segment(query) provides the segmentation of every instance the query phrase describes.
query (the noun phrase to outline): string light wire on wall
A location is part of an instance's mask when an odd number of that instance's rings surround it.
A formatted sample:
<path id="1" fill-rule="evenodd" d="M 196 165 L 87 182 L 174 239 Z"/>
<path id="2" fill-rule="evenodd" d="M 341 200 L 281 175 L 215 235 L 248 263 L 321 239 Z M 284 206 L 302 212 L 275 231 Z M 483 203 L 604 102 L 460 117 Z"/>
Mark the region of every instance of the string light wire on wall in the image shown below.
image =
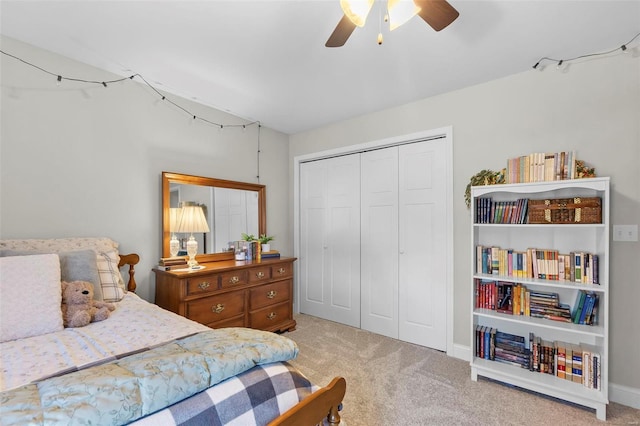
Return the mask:
<path id="1" fill-rule="evenodd" d="M 138 78 L 147 86 L 163 101 L 167 102 L 185 113 L 194 120 L 198 120 L 216 127 L 220 130 L 227 128 L 240 128 L 244 131 L 249 126 L 257 125 L 258 129 L 257 146 L 257 171 L 256 178 L 260 183 L 260 137 L 261 125 L 260 121 L 255 121 L 243 124 L 226 124 L 218 123 L 203 117 L 197 115 L 193 113 L 186 108 L 172 100 L 163 94 L 144 78 L 141 74 L 137 73 L 133 74 L 128 77 L 125 77 L 109 80 L 100 81 L 96 80 L 67 77 L 50 71 L 46 69 L 0 49 L 0 53 L 52 76 L 56 78 L 56 84 L 59 85 L 64 81 L 68 81 L 99 85 L 107 88 L 109 84 L 113 84 Z"/>
<path id="2" fill-rule="evenodd" d="M 548 57 L 544 57 L 540 58 L 536 64 L 531 67 L 536 70 L 544 61 L 554 62 L 557 64 L 557 68 L 560 68 L 562 65 L 572 61 L 611 54 L 619 50 L 623 52 L 627 51 L 629 45 L 635 41 L 640 35 L 640 31 L 630 40 L 626 43 L 617 48 L 612 49 L 608 51 L 596 53 L 587 54 L 571 58 L 563 59 L 557 59 Z"/>

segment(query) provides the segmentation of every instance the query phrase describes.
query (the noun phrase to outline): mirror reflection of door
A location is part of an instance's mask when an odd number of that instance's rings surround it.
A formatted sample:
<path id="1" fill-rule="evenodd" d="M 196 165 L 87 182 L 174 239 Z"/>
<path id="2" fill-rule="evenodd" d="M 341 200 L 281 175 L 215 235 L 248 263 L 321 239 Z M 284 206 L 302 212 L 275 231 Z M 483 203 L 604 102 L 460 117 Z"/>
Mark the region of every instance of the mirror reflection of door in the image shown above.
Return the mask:
<path id="1" fill-rule="evenodd" d="M 258 237 L 259 233 L 259 207 L 258 192 L 216 187 L 180 184 L 171 184 L 170 189 L 170 207 L 180 207 L 180 202 L 189 201 L 194 202 L 202 206 L 210 229 L 210 233 L 194 235 L 198 243 L 199 253 L 218 253 L 228 250 L 229 242 L 240 240 L 243 233 L 249 234 Z M 189 235 L 179 235 L 177 238 L 186 240 Z"/>
<path id="2" fill-rule="evenodd" d="M 220 251 L 229 246 L 229 242 L 239 240 L 242 234 L 246 234 L 258 236 L 258 193 L 254 191 L 243 191 L 235 189 L 221 188 L 214 188 L 214 195 L 215 211 L 214 215 L 215 239 L 215 245 L 216 251 Z"/>

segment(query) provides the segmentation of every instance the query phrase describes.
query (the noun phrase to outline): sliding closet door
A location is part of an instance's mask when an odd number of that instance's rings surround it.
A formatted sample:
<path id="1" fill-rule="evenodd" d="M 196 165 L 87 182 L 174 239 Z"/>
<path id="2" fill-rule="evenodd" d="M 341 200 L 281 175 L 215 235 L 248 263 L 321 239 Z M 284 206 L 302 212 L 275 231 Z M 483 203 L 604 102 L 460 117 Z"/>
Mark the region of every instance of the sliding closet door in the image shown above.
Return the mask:
<path id="1" fill-rule="evenodd" d="M 300 164 L 300 256 L 299 260 L 300 280 L 300 312 L 305 313 L 356 327 L 360 326 L 360 166 L 359 155 L 349 155 L 341 157 L 321 160 Z"/>
<path id="2" fill-rule="evenodd" d="M 442 139 L 404 145 L 399 147 L 399 291 L 399 339 L 440 350 L 446 350 L 447 301 L 446 296 L 447 260 L 446 195 L 446 144 Z"/>
<path id="3" fill-rule="evenodd" d="M 361 327 L 366 330 L 398 339 L 398 146 L 361 153 L 361 220 L 362 238 L 361 253 L 362 265 L 361 274 L 362 308 Z"/>

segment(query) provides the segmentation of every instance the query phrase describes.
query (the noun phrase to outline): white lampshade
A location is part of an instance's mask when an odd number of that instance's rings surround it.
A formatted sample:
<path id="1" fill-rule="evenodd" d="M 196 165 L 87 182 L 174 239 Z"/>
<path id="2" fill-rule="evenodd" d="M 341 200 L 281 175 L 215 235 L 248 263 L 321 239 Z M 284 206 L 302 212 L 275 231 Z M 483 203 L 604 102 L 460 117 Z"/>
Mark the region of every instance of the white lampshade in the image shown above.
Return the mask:
<path id="1" fill-rule="evenodd" d="M 347 16 L 352 23 L 360 27 L 364 26 L 366 19 L 374 3 L 374 0 L 340 0 L 340 4 L 345 16 Z"/>
<path id="2" fill-rule="evenodd" d="M 182 202 L 182 212 L 176 232 L 185 233 L 200 233 L 209 232 L 209 227 L 203 212 L 202 207 L 192 202 Z"/>
<path id="3" fill-rule="evenodd" d="M 198 250 L 198 244 L 193 235 L 193 233 L 204 233 L 209 232 L 209 227 L 206 220 L 202 207 L 193 202 L 182 202 L 182 213 L 179 222 L 177 232 L 185 233 L 189 233 L 190 235 L 187 245 L 187 253 L 189 257 L 188 263 L 189 267 L 197 267 L 198 263 L 195 258 Z"/>
<path id="4" fill-rule="evenodd" d="M 170 213 L 170 221 L 169 228 L 170 232 L 174 233 L 177 232 L 177 231 L 179 224 L 181 218 L 182 208 L 171 208 L 169 209 Z"/>
<path id="5" fill-rule="evenodd" d="M 387 8 L 388 12 L 390 29 L 392 31 L 405 23 L 414 16 L 421 10 L 412 0 L 388 0 Z"/>

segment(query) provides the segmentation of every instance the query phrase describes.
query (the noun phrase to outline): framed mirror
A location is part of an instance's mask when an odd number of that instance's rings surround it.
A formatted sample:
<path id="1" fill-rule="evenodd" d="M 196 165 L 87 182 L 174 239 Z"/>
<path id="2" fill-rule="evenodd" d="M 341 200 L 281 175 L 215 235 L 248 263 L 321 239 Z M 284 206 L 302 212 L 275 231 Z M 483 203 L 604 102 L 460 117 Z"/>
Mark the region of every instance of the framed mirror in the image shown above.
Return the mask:
<path id="1" fill-rule="evenodd" d="M 266 233 L 266 190 L 264 185 L 195 176 L 169 172 L 162 172 L 162 257 L 170 257 L 170 242 L 172 234 L 171 208 L 178 208 L 185 203 L 201 207 L 209 228 L 209 232 L 193 233 L 198 243 L 198 254 L 196 258 L 198 262 L 207 262 L 234 259 L 234 252 L 229 250 L 229 242 L 240 240 L 242 233 L 258 236 Z M 189 235 L 181 234 L 176 236 L 180 242 L 180 255 L 184 254 L 183 248 Z"/>

